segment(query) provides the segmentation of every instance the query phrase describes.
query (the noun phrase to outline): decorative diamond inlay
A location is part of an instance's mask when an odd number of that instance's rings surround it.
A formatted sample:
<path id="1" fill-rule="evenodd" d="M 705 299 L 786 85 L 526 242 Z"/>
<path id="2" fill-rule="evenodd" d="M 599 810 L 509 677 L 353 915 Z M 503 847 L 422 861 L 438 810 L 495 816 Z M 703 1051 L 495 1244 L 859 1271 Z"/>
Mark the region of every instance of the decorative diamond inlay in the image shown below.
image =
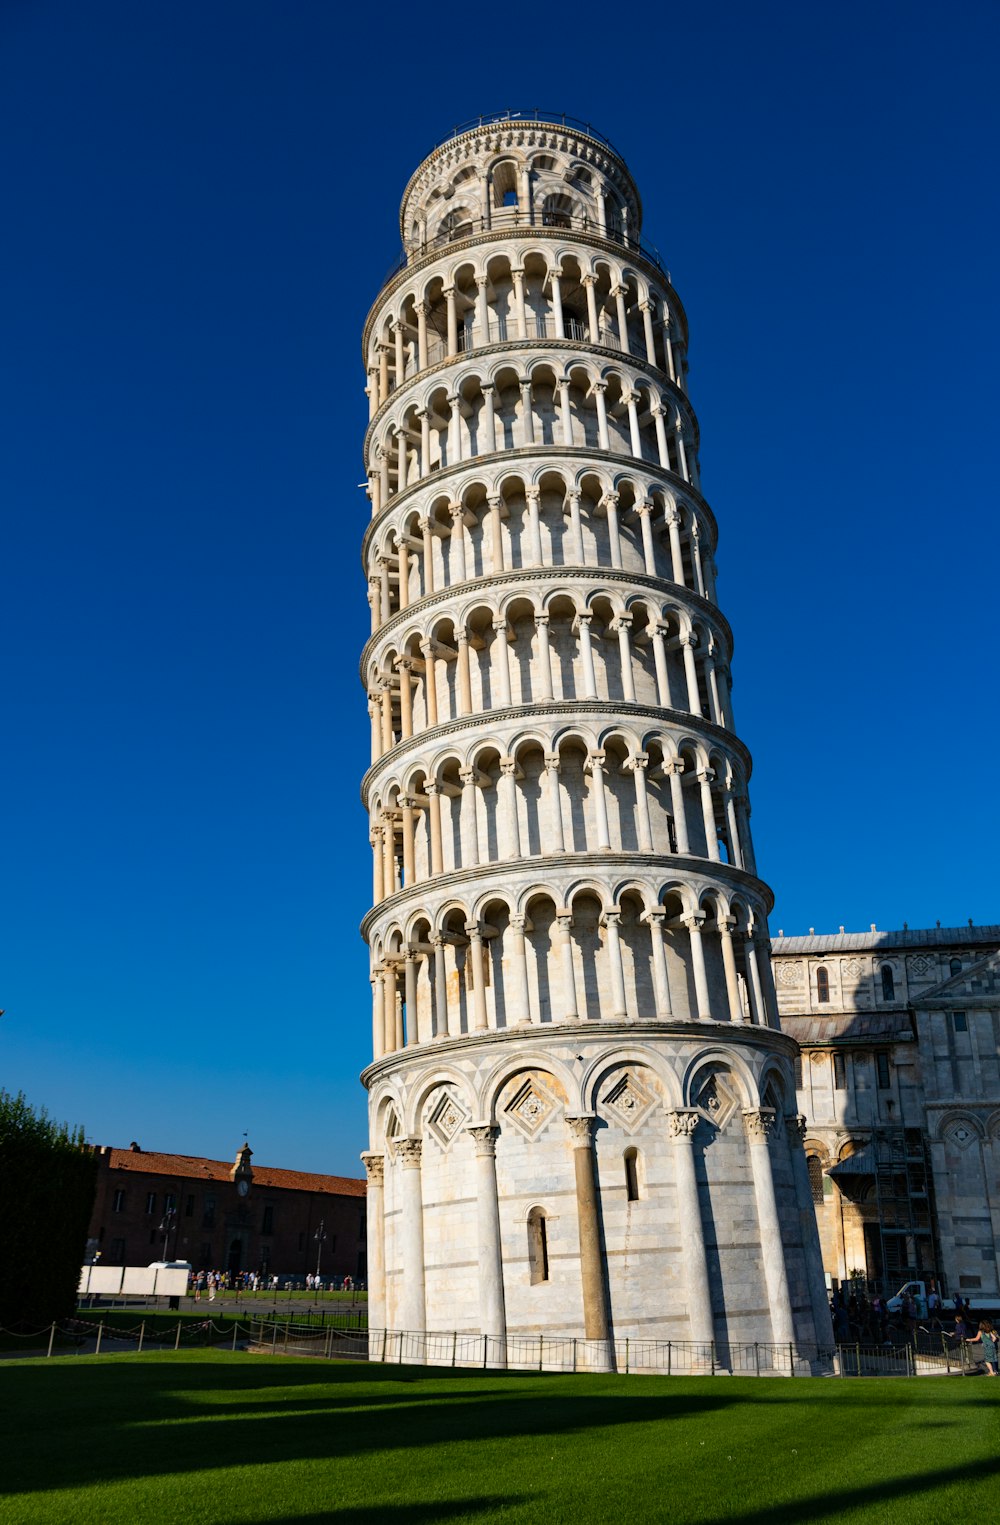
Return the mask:
<path id="1" fill-rule="evenodd" d="M 967 1124 L 959 1122 L 952 1125 L 948 1130 L 948 1138 L 962 1149 L 967 1148 L 976 1138 L 975 1132 Z"/>
<path id="2" fill-rule="evenodd" d="M 655 1104 L 655 1097 L 647 1090 L 633 1073 L 628 1072 L 612 1081 L 610 1088 L 601 1099 L 601 1106 L 609 1120 L 630 1133 L 637 1129 Z"/>
<path id="3" fill-rule="evenodd" d="M 724 1129 L 740 1106 L 739 1099 L 727 1083 L 723 1075 L 717 1072 L 709 1077 L 694 1100 L 694 1104 L 720 1130 Z"/>
<path id="4" fill-rule="evenodd" d="M 555 1102 L 535 1079 L 530 1078 L 525 1081 L 505 1107 L 505 1114 L 516 1127 L 528 1138 L 535 1138 L 555 1111 Z"/>
<path id="5" fill-rule="evenodd" d="M 458 1133 L 468 1121 L 469 1115 L 465 1109 L 450 1092 L 444 1091 L 437 1098 L 427 1119 L 427 1129 L 443 1150 L 447 1150 Z"/>

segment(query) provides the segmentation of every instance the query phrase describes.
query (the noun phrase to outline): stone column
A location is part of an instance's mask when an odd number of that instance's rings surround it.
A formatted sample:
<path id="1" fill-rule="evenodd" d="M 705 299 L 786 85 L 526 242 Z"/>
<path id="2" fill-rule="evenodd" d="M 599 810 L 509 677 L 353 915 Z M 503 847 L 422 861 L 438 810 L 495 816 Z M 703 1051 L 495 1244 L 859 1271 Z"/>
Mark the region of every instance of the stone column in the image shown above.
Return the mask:
<path id="1" fill-rule="evenodd" d="M 794 1342 L 795 1338 L 782 1235 L 774 1186 L 769 1140 L 775 1129 L 776 1118 L 773 1108 L 747 1109 L 744 1114 L 756 1199 L 763 1267 L 768 1297 L 772 1335 L 775 1343 L 787 1345 Z"/>
<path id="2" fill-rule="evenodd" d="M 449 407 L 448 437 L 448 466 L 459 464 L 462 458 L 460 397 L 458 393 L 448 395 L 446 399 Z"/>
<path id="3" fill-rule="evenodd" d="M 572 919 L 571 912 L 565 911 L 556 915 L 555 922 L 560 944 L 560 953 L 565 991 L 563 1020 L 574 1022 L 578 1020 L 574 964 L 571 933 Z"/>
<path id="4" fill-rule="evenodd" d="M 553 697 L 552 674 L 549 641 L 549 614 L 542 613 L 535 616 L 535 622 L 538 639 L 539 692 L 538 697 L 541 701 L 551 701 Z"/>
<path id="5" fill-rule="evenodd" d="M 653 366 L 657 366 L 654 336 L 652 322 L 652 304 L 646 301 L 639 304 L 639 309 L 642 314 L 647 363 Z"/>
<path id="6" fill-rule="evenodd" d="M 638 413 L 636 403 L 637 394 L 633 391 L 629 391 L 624 394 L 629 421 L 630 441 L 631 454 L 637 459 L 642 459 L 642 452 Z"/>
<path id="7" fill-rule="evenodd" d="M 570 489 L 567 493 L 570 517 L 572 552 L 577 564 L 581 566 L 585 564 L 585 554 L 580 506 L 581 494 L 578 489 Z"/>
<path id="8" fill-rule="evenodd" d="M 540 527 L 540 489 L 529 487 L 525 490 L 527 510 L 531 564 L 536 567 L 542 566 L 543 560 Z"/>
<path id="9" fill-rule="evenodd" d="M 785 1119 L 788 1126 L 788 1140 L 795 1185 L 795 1190 L 814 1327 L 817 1344 L 827 1347 L 833 1347 L 834 1337 L 820 1244 L 804 1146 L 807 1130 L 807 1118 L 800 1114 L 793 1119 Z"/>
<path id="10" fill-rule="evenodd" d="M 447 358 L 454 358 L 458 353 L 458 332 L 455 287 L 445 287 L 444 292 L 447 305 Z"/>
<path id="11" fill-rule="evenodd" d="M 503 800 L 503 816 L 507 823 L 507 857 L 514 859 L 521 857 L 520 831 L 516 779 L 517 764 L 515 758 L 507 756 L 500 759 L 500 778 L 497 785 L 498 794 Z"/>
<path id="12" fill-rule="evenodd" d="M 438 712 L 436 674 L 436 657 L 437 647 L 435 642 L 429 640 L 419 643 L 425 660 L 424 678 L 425 686 L 425 708 L 428 728 L 436 727 L 439 723 Z"/>
<path id="13" fill-rule="evenodd" d="M 677 379 L 670 331 L 671 319 L 668 303 L 664 302 L 662 317 L 662 338 L 667 370 L 672 382 L 676 383 Z"/>
<path id="14" fill-rule="evenodd" d="M 556 267 L 550 272 L 551 296 L 551 302 L 553 314 L 555 338 L 565 338 L 564 321 L 560 284 L 562 272 L 560 268 Z"/>
<path id="15" fill-rule="evenodd" d="M 409 543 L 407 536 L 398 534 L 395 538 L 398 560 L 398 606 L 400 611 L 409 607 L 409 578 L 410 574 Z"/>
<path id="16" fill-rule="evenodd" d="M 699 1343 L 710 1344 L 714 1339 L 714 1324 L 706 1250 L 694 1155 L 694 1136 L 701 1114 L 690 1108 L 666 1113 L 673 1145 L 679 1229 L 681 1241 L 690 1339 Z"/>
<path id="17" fill-rule="evenodd" d="M 567 1118 L 573 1148 L 585 1334 L 586 1339 L 607 1341 L 609 1336 L 609 1313 L 606 1298 L 599 1218 L 597 1173 L 593 1147 L 594 1114 L 586 1114 Z"/>
<path id="18" fill-rule="evenodd" d="M 367 1175 L 366 1207 L 367 1227 L 366 1237 L 368 1298 L 368 1325 L 371 1330 L 385 1330 L 386 1324 L 385 1278 L 384 1187 L 384 1155 L 367 1152 L 360 1155 Z"/>
<path id="19" fill-rule="evenodd" d="M 604 501 L 608 526 L 610 559 L 613 568 L 621 570 L 623 565 L 622 560 L 620 535 L 617 509 L 619 498 L 617 493 L 610 493 L 605 496 Z"/>
<path id="20" fill-rule="evenodd" d="M 448 1000 L 445 952 L 445 941 L 442 934 L 436 932 L 432 937 L 434 963 L 435 1007 L 435 1037 L 441 1038 L 448 1035 Z"/>
<path id="21" fill-rule="evenodd" d="M 400 795 L 398 801 L 402 818 L 403 880 L 406 887 L 412 887 L 416 879 L 415 861 L 414 801 L 411 796 Z"/>
<path id="22" fill-rule="evenodd" d="M 493 621 L 493 628 L 496 634 L 496 648 L 499 656 L 498 671 L 500 690 L 500 707 L 511 707 L 512 699 L 506 617 L 500 616 Z"/>
<path id="23" fill-rule="evenodd" d="M 427 320 L 428 308 L 426 302 L 418 302 L 415 307 L 418 323 L 418 362 L 420 371 L 426 369 L 428 365 Z"/>
<path id="24" fill-rule="evenodd" d="M 425 478 L 431 470 L 430 441 L 430 416 L 427 409 L 417 409 L 416 416 L 420 424 L 421 435 L 420 440 L 420 477 Z"/>
<path id="25" fill-rule="evenodd" d="M 769 1026 L 762 992 L 754 938 L 752 931 L 746 931 L 745 936 L 744 956 L 747 975 L 747 985 L 753 1021 L 758 1025 Z"/>
<path id="26" fill-rule="evenodd" d="M 697 1001 L 697 1016 L 699 1020 L 711 1020 L 711 1011 L 702 935 L 702 928 L 705 918 L 701 912 L 681 918 L 683 925 L 688 928 L 692 960 L 692 965 Z"/>
<path id="27" fill-rule="evenodd" d="M 619 345 L 622 351 L 628 352 L 628 341 L 627 316 L 625 302 L 625 287 L 616 284 L 611 293 L 616 302 L 616 314 L 618 329 Z"/>
<path id="28" fill-rule="evenodd" d="M 389 375 L 388 371 L 389 353 L 388 346 L 380 343 L 378 347 L 379 367 L 379 401 L 380 405 L 386 401 L 389 395 Z"/>
<path id="29" fill-rule="evenodd" d="M 391 617 L 392 612 L 391 605 L 391 591 L 389 575 L 390 570 L 388 558 L 379 556 L 377 564 L 379 572 L 380 596 L 380 608 L 381 622 L 386 623 Z"/>
<path id="30" fill-rule="evenodd" d="M 373 904 L 378 905 L 385 897 L 383 848 L 382 839 L 382 826 L 374 826 L 370 835 L 370 841 L 373 851 Z"/>
<path id="31" fill-rule="evenodd" d="M 706 836 L 706 853 L 708 858 L 716 862 L 721 862 L 721 856 L 719 851 L 717 830 L 715 820 L 713 799 L 711 786 L 715 777 L 714 770 L 706 769 L 696 775 L 699 783 L 703 818 Z"/>
<path id="32" fill-rule="evenodd" d="M 382 727 L 382 745 L 383 753 L 390 751 L 396 743 L 393 729 L 392 702 L 392 687 L 390 679 L 383 678 L 380 682 L 380 696 Z"/>
<path id="33" fill-rule="evenodd" d="M 422 1138 L 417 1137 L 401 1138 L 395 1145 L 401 1166 L 401 1260 L 403 1271 L 400 1281 L 399 1306 L 399 1328 L 406 1332 L 423 1333 L 426 1328 L 423 1216 L 421 1173 Z"/>
<path id="34" fill-rule="evenodd" d="M 681 587 L 685 585 L 682 549 L 680 537 L 680 515 L 676 507 L 668 507 L 665 516 L 667 526 L 671 557 L 672 580 Z"/>
<path id="35" fill-rule="evenodd" d="M 648 502 L 642 502 L 636 505 L 636 512 L 640 519 L 645 571 L 648 576 L 654 579 L 657 575 L 655 556 L 655 547 L 652 528 L 652 504 Z"/>
<path id="36" fill-rule="evenodd" d="M 658 906 L 647 911 L 641 919 L 648 924 L 650 931 L 654 986 L 654 996 L 656 1007 L 656 1018 L 659 1022 L 672 1020 L 673 1015 L 671 1007 L 668 972 L 663 937 L 665 922 L 665 909 Z"/>
<path id="37" fill-rule="evenodd" d="M 384 1030 L 383 1049 L 385 1054 L 395 1052 L 397 1048 L 396 1011 L 396 971 L 388 965 L 383 965 L 381 971 L 381 981 L 383 989 L 382 1006 L 384 1021 Z"/>
<path id="38" fill-rule="evenodd" d="M 780 1019 L 770 951 L 770 942 L 765 936 L 758 940 L 755 936 L 755 949 L 759 980 L 761 985 L 766 1024 L 775 1029 L 780 1030 Z"/>
<path id="39" fill-rule="evenodd" d="M 588 316 L 589 339 L 591 344 L 596 345 L 600 342 L 598 317 L 595 290 L 595 277 L 591 275 L 583 275 L 581 284 L 585 287 Z"/>
<path id="40" fill-rule="evenodd" d="M 493 453 L 497 450 L 496 439 L 494 394 L 495 388 L 494 383 L 482 382 L 481 387 L 484 398 L 484 424 L 485 449 L 486 453 Z"/>
<path id="41" fill-rule="evenodd" d="M 611 846 L 603 767 L 606 754 L 602 751 L 596 751 L 589 754 L 587 764 L 587 770 L 590 774 L 593 782 L 593 792 L 597 846 L 604 850 L 610 850 Z"/>
<path id="42" fill-rule="evenodd" d="M 719 922 L 720 941 L 726 984 L 730 1018 L 733 1023 L 743 1023 L 745 1019 L 741 1001 L 732 938 L 733 919 L 729 918 Z"/>
<path id="43" fill-rule="evenodd" d="M 469 983 L 468 975 L 472 975 L 473 1003 L 473 1031 L 485 1031 L 488 1027 L 488 1019 L 484 970 L 484 945 L 481 929 L 477 921 L 466 924 L 466 931 L 470 939 L 470 945 L 467 951 L 467 988 Z"/>
<path id="44" fill-rule="evenodd" d="M 399 674 L 400 692 L 401 727 L 401 739 L 411 739 L 413 732 L 412 690 L 410 673 L 412 669 L 412 661 L 407 657 L 401 657 L 396 660 L 395 665 Z"/>
<path id="45" fill-rule="evenodd" d="M 573 436 L 569 394 L 569 381 L 561 378 L 558 382 L 559 399 L 558 409 L 562 438 L 562 442 L 568 449 L 573 443 Z"/>
<path id="46" fill-rule="evenodd" d="M 598 698 L 590 629 L 592 618 L 591 613 L 581 613 L 577 617 L 583 677 L 584 697 L 594 699 Z"/>
<path id="47" fill-rule="evenodd" d="M 669 778 L 677 851 L 679 855 L 690 855 L 690 848 L 686 817 L 686 807 L 683 794 L 683 776 L 684 766 L 683 761 L 680 757 L 665 760 L 663 770 Z"/>
<path id="48" fill-rule="evenodd" d="M 697 637 L 693 635 L 682 635 L 680 640 L 683 656 L 687 689 L 688 705 L 690 713 L 700 716 L 702 711 L 697 679 L 697 671 L 694 652 L 697 641 Z"/>
<path id="49" fill-rule="evenodd" d="M 617 910 L 609 910 L 602 916 L 602 925 L 606 928 L 608 961 L 612 999 L 612 1019 L 617 1020 L 627 1020 L 627 1006 L 620 938 L 620 925 L 621 913 Z"/>
<path id="50" fill-rule="evenodd" d="M 658 623 L 653 623 L 650 629 L 650 636 L 653 647 L 658 703 L 663 709 L 672 707 L 664 636 L 667 628 Z"/>
<path id="51" fill-rule="evenodd" d="M 384 1007 L 384 989 L 381 976 L 381 967 L 377 967 L 371 979 L 372 993 L 373 1059 L 377 1061 L 382 1057 L 385 1051 Z"/>
<path id="52" fill-rule="evenodd" d="M 501 512 L 503 504 L 503 498 L 498 494 L 490 494 L 487 499 L 490 519 L 491 567 L 493 574 L 500 574 L 504 569 L 504 562 Z"/>
<path id="53" fill-rule="evenodd" d="M 500 1129 L 488 1124 L 481 1124 L 467 1128 L 475 1146 L 479 1253 L 480 1333 L 489 1339 L 486 1364 L 493 1368 L 506 1366 L 506 1326 L 501 1237 L 496 1170 L 496 1145 Z"/>
<path id="54" fill-rule="evenodd" d="M 476 768 L 460 768 L 459 775 L 462 786 L 461 821 L 462 867 L 479 865 L 479 852 L 477 806 L 478 780 Z"/>
<path id="55" fill-rule="evenodd" d="M 732 861 L 736 867 L 743 869 L 744 865 L 734 798 L 732 791 L 727 789 L 724 796 L 725 809 L 729 835 L 729 843 Z"/>
<path id="56" fill-rule="evenodd" d="M 433 532 L 431 522 L 428 518 L 422 518 L 418 522 L 422 537 L 423 591 L 425 595 L 433 593 L 435 589 L 433 546 Z"/>
<path id="57" fill-rule="evenodd" d="M 633 672 L 630 634 L 632 626 L 632 618 L 628 616 L 619 616 L 612 622 L 612 628 L 618 637 L 621 677 L 624 702 L 637 703 Z"/>
<path id="58" fill-rule="evenodd" d="M 522 446 L 529 446 L 535 444 L 534 433 L 534 424 L 532 400 L 532 385 L 530 377 L 526 377 L 519 380 L 522 411 Z"/>
<path id="59" fill-rule="evenodd" d="M 659 459 L 661 467 L 665 470 L 670 470 L 669 455 L 665 422 L 665 409 L 657 404 L 652 410 L 657 441 Z"/>
<path id="60" fill-rule="evenodd" d="M 405 1038 L 406 1046 L 413 1046 L 419 1042 L 417 1010 L 417 959 L 415 949 L 409 944 L 405 946 L 404 967 L 405 1017 Z"/>
<path id="61" fill-rule="evenodd" d="M 509 925 L 512 941 L 511 950 L 514 1004 L 519 1013 L 512 1025 L 531 1023 L 530 989 L 529 985 L 525 943 L 526 917 L 522 915 L 510 916 Z"/>
<path id="62" fill-rule="evenodd" d="M 547 753 L 544 758 L 545 768 L 545 780 L 548 797 L 549 808 L 547 813 L 550 821 L 552 832 L 552 840 L 549 851 L 562 854 L 565 850 L 565 841 L 562 816 L 561 794 L 559 780 L 560 757 L 558 753 Z"/>
<path id="63" fill-rule="evenodd" d="M 624 767 L 632 773 L 635 793 L 637 831 L 639 850 L 645 852 L 653 852 L 653 846 L 648 796 L 646 786 L 646 770 L 648 766 L 648 754 L 641 753 L 628 760 Z"/>
<path id="64" fill-rule="evenodd" d="M 465 718 L 473 713 L 468 631 L 464 628 L 458 628 L 455 632 L 457 651 L 459 714 Z"/>
<path id="65" fill-rule="evenodd" d="M 684 480 L 690 483 L 691 478 L 688 466 L 683 431 L 679 417 L 676 426 L 675 441 L 677 450 L 680 474 Z"/>
<path id="66" fill-rule="evenodd" d="M 607 382 L 597 382 L 592 385 L 596 401 L 599 442 L 600 448 L 604 451 L 611 451 L 605 395 L 607 388 Z"/>
<path id="67" fill-rule="evenodd" d="M 449 511 L 451 518 L 451 552 L 449 570 L 449 586 L 466 581 L 465 535 L 464 526 L 464 509 L 462 503 L 449 503 Z"/>
<path id="68" fill-rule="evenodd" d="M 513 267 L 511 271 L 515 311 L 518 329 L 518 337 L 523 340 L 528 339 L 524 284 L 524 268 Z"/>
<path id="69" fill-rule="evenodd" d="M 440 795 L 440 784 L 435 780 L 426 780 L 425 789 L 429 803 L 431 873 L 436 876 L 443 873 L 443 846 Z"/>

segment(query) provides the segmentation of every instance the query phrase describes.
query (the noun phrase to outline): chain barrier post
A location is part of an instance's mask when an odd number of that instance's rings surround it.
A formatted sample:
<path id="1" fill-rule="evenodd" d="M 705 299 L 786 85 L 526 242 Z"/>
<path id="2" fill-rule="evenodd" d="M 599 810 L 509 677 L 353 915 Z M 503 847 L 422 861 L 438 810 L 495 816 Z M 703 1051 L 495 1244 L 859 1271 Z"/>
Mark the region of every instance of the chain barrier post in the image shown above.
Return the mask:
<path id="1" fill-rule="evenodd" d="M 145 1327 L 145 1319 L 140 1324 L 139 1340 L 138 1341 L 137 1354 L 141 1354 L 143 1346 Z"/>
<path id="2" fill-rule="evenodd" d="M 56 1326 L 54 1320 L 51 1326 L 47 1355 L 50 1358 L 53 1353 L 53 1349 Z"/>
<path id="3" fill-rule="evenodd" d="M 182 1326 L 182 1322 L 180 1318 L 178 1318 L 175 1339 L 175 1345 L 174 1347 L 175 1351 L 179 1350 Z"/>
<path id="4" fill-rule="evenodd" d="M 99 1322 L 98 1334 L 96 1342 L 95 1355 L 100 1355 L 103 1331 L 103 1320 Z"/>
<path id="5" fill-rule="evenodd" d="M 789 1345 L 790 1375 L 794 1377 L 795 1373 L 794 1364 L 794 1348 L 791 1342 Z"/>

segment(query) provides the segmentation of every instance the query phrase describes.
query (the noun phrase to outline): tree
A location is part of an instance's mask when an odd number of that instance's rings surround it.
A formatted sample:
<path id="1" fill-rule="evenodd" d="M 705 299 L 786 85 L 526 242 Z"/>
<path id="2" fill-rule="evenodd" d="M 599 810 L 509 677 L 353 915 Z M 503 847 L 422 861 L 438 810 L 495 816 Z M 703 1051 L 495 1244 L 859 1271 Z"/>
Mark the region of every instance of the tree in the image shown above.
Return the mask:
<path id="1" fill-rule="evenodd" d="M 43 1109 L 35 1112 L 23 1094 L 13 1095 L 0 1088 L 0 1321 L 10 1326 L 27 1325 L 36 1327 L 73 1314 L 96 1188 L 97 1160 L 85 1143 L 82 1129 L 54 1122 Z"/>

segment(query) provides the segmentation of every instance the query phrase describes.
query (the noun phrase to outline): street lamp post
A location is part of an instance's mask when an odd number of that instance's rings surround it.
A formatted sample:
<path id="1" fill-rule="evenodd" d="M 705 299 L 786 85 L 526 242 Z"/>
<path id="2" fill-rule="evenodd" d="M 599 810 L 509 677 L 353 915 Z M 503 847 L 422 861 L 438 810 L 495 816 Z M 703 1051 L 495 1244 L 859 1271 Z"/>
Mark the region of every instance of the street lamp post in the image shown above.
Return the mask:
<path id="1" fill-rule="evenodd" d="M 162 1260 L 167 1261 L 168 1257 L 168 1245 L 169 1235 L 174 1226 L 174 1221 L 177 1216 L 176 1208 L 165 1208 L 163 1218 L 159 1226 L 159 1231 L 163 1233 L 164 1237 L 163 1252 Z"/>
<path id="2" fill-rule="evenodd" d="M 324 1221 L 322 1218 L 314 1237 L 317 1243 L 316 1279 L 319 1280 L 322 1249 L 323 1243 L 326 1237 Z"/>

